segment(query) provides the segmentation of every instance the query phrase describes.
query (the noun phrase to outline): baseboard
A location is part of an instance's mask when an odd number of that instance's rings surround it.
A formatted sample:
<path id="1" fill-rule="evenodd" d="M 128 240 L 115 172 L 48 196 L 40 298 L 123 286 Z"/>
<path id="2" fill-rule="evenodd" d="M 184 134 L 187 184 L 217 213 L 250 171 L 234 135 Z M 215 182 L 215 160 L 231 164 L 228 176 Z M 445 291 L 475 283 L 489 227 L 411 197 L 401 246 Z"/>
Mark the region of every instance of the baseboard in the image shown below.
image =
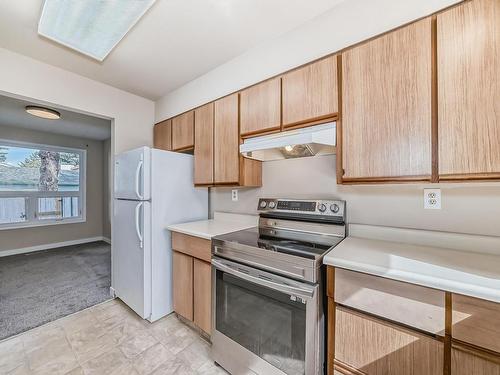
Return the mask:
<path id="1" fill-rule="evenodd" d="M 105 243 L 111 244 L 111 239 L 107 237 L 104 237 L 103 235 L 102 240 L 102 241 L 107 242 Z"/>
<path id="2" fill-rule="evenodd" d="M 114 288 L 111 286 L 110 289 L 110 296 L 114 298 L 118 297 L 116 296 L 116 292 Z"/>
<path id="3" fill-rule="evenodd" d="M 60 242 L 41 245 L 10 250 L 0 251 L 0 257 L 34 252 L 48 250 L 68 246 L 99 241 L 105 241 L 103 242 L 112 243 L 109 239 L 102 236 L 98 236 L 96 237 L 86 238 L 69 241 Z"/>

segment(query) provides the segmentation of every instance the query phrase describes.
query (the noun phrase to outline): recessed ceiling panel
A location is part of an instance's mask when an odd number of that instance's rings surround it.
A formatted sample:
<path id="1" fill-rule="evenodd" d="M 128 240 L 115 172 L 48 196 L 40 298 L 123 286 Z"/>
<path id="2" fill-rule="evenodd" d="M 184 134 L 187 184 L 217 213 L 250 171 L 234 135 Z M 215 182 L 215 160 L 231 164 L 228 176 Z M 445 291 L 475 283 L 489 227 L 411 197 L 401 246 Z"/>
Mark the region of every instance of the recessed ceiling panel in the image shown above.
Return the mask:
<path id="1" fill-rule="evenodd" d="M 76 50 L 97 60 L 102 61 L 152 5 L 156 0 L 45 0 L 38 27 L 39 34 L 56 42 Z"/>

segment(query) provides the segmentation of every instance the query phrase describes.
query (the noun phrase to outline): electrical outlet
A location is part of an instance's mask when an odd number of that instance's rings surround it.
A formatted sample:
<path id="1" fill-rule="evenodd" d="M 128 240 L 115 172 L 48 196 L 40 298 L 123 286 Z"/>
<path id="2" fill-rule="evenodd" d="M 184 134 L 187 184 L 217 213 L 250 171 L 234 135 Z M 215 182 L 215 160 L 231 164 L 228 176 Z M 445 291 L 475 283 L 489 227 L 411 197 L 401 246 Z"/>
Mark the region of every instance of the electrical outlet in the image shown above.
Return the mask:
<path id="1" fill-rule="evenodd" d="M 441 209 L 441 190 L 439 189 L 424 189 L 424 209 Z"/>
<path id="2" fill-rule="evenodd" d="M 238 191 L 237 189 L 233 189 L 231 193 L 232 200 L 233 202 L 238 201 Z"/>

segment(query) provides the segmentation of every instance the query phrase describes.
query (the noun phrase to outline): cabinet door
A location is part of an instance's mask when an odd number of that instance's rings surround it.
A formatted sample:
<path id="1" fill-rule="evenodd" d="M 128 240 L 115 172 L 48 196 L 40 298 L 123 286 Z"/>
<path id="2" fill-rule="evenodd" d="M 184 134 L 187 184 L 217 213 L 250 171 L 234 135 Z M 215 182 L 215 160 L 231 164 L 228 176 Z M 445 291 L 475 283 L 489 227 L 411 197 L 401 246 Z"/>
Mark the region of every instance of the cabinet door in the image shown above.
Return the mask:
<path id="1" fill-rule="evenodd" d="M 473 345 L 500 353 L 500 303 L 493 302 L 456 294 L 452 294 L 452 336 L 453 338 Z"/>
<path id="2" fill-rule="evenodd" d="M 281 78 L 275 78 L 256 85 L 240 92 L 240 119 L 241 127 L 240 131 L 242 136 L 255 135 L 261 133 L 280 129 L 281 123 Z"/>
<path id="3" fill-rule="evenodd" d="M 438 93 L 439 173 L 441 179 L 477 178 L 500 177 L 500 19 L 500 2 L 496 0 L 473 0 L 439 14 L 437 18 Z"/>
<path id="4" fill-rule="evenodd" d="M 224 184 L 238 184 L 240 176 L 239 132 L 239 105 L 238 94 L 236 93 L 215 101 L 215 114 L 214 129 L 215 133 L 214 142 L 214 177 L 215 183 Z"/>
<path id="5" fill-rule="evenodd" d="M 369 375 L 399 375 L 404 374 L 427 375 L 443 375 L 443 343 L 425 335 L 343 308 L 337 307 L 336 313 L 335 342 L 335 359 Z"/>
<path id="6" fill-rule="evenodd" d="M 336 55 L 307 65 L 299 69 L 289 72 L 282 77 L 283 105 L 283 126 L 285 127 L 318 120 L 330 117 L 338 113 L 337 59 Z"/>
<path id="7" fill-rule="evenodd" d="M 452 348 L 451 375 L 500 375 L 500 357 L 495 358 L 485 353 L 482 354 L 473 350 L 464 351 L 456 348 Z"/>
<path id="8" fill-rule="evenodd" d="M 165 150 L 172 150 L 171 133 L 171 120 L 169 119 L 156 124 L 154 127 L 154 148 Z"/>
<path id="9" fill-rule="evenodd" d="M 204 331 L 209 334 L 211 334 L 211 264 L 198 259 L 194 259 L 194 323 Z"/>
<path id="10" fill-rule="evenodd" d="M 173 299 L 174 311 L 178 314 L 191 321 L 193 320 L 193 258 L 187 255 L 174 251 L 173 254 Z"/>
<path id="11" fill-rule="evenodd" d="M 178 150 L 184 150 L 188 149 L 193 148 L 194 144 L 194 111 L 190 111 L 176 117 L 172 119 L 172 149 L 177 151 Z"/>
<path id="12" fill-rule="evenodd" d="M 194 160 L 194 184 L 211 184 L 214 182 L 213 177 L 214 141 L 214 103 L 210 103 L 195 110 L 195 137 Z"/>
<path id="13" fill-rule="evenodd" d="M 342 164 L 344 172 L 343 180 L 383 180 L 406 179 L 429 180 L 431 176 L 431 86 L 432 78 L 431 19 L 427 18 L 349 50 L 342 54 L 342 139 L 337 141 L 342 142 Z"/>

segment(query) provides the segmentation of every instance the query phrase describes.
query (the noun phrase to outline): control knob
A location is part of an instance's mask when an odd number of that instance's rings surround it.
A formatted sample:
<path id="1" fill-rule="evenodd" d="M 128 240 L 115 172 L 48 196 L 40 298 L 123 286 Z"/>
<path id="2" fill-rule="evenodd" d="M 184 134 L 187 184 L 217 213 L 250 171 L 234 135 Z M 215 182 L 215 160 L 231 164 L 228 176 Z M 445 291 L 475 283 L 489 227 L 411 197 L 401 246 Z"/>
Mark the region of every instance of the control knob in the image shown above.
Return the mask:
<path id="1" fill-rule="evenodd" d="M 269 208 L 274 209 L 276 207 L 276 203 L 274 201 L 270 201 L 272 202 L 269 202 Z"/>
<path id="2" fill-rule="evenodd" d="M 339 207 L 337 204 L 333 204 L 330 206 L 330 210 L 334 213 L 338 213 L 340 208 Z"/>
<path id="3" fill-rule="evenodd" d="M 323 204 L 321 204 L 318 206 L 318 210 L 321 212 L 325 212 L 327 208 L 325 204 L 321 203 Z"/>
<path id="4" fill-rule="evenodd" d="M 267 206 L 267 202 L 263 200 L 260 202 L 260 208 L 262 208 L 262 209 L 266 207 Z"/>

